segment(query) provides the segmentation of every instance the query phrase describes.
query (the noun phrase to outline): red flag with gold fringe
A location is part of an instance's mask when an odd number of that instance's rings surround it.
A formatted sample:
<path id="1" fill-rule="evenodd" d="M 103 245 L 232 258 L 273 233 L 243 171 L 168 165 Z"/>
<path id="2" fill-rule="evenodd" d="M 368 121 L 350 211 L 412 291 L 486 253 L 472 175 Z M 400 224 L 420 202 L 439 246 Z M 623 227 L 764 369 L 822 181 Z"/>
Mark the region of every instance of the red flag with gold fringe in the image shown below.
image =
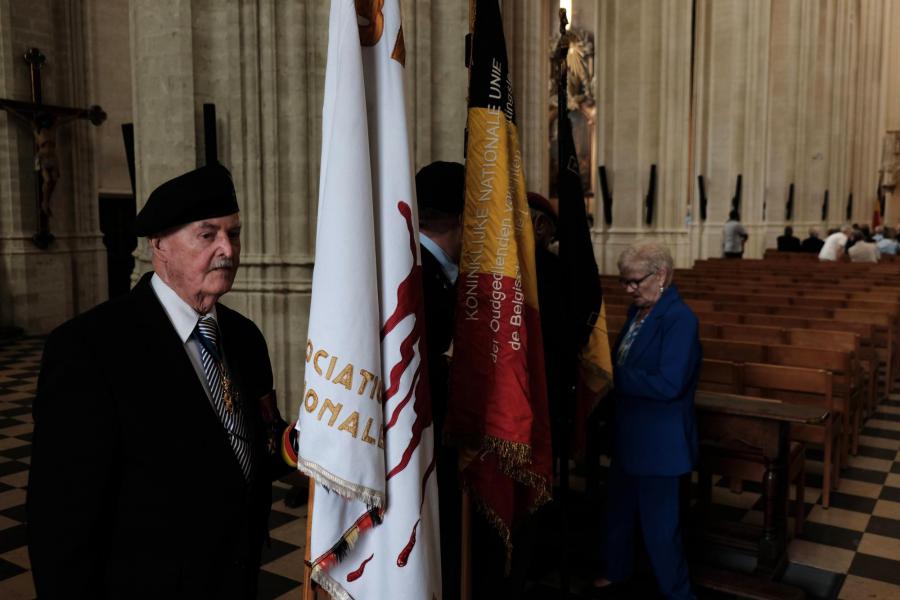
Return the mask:
<path id="1" fill-rule="evenodd" d="M 460 474 L 476 505 L 493 524 L 511 553 L 511 529 L 515 522 L 549 500 L 552 471 L 550 432 L 538 303 L 533 231 L 526 196 L 504 37 L 497 0 L 476 0 L 471 50 L 466 156 L 466 195 L 463 242 L 454 337 L 451 394 L 446 429 L 447 436 L 460 442 Z"/>

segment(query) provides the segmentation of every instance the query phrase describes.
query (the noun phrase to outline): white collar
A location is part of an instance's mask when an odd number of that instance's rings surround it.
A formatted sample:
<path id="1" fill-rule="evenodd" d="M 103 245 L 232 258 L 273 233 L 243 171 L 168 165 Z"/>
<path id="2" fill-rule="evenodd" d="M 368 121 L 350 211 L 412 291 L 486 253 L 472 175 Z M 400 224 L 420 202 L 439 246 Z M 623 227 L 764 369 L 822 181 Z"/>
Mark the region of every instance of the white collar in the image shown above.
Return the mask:
<path id="1" fill-rule="evenodd" d="M 186 342 L 193 332 L 202 315 L 195 310 L 181 298 L 154 272 L 150 283 L 163 308 L 182 342 Z M 217 319 L 215 304 L 208 314 Z"/>
<path id="2" fill-rule="evenodd" d="M 445 251 L 440 246 L 424 233 L 420 232 L 420 242 L 434 257 L 439 263 L 445 275 L 450 282 L 455 284 L 459 274 L 459 267 Z"/>

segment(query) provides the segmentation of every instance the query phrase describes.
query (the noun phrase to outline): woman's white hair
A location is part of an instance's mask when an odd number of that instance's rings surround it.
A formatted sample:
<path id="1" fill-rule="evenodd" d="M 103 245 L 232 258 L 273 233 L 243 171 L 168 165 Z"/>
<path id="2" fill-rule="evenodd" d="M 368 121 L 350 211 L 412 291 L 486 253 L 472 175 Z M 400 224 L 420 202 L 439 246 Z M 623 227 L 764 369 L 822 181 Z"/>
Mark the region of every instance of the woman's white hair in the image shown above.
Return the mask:
<path id="1" fill-rule="evenodd" d="M 655 272 L 665 269 L 666 273 L 666 280 L 664 285 L 668 287 L 672 280 L 674 272 L 674 263 L 671 253 L 665 244 L 651 240 L 641 240 L 634 243 L 624 250 L 619 257 L 617 264 L 620 272 L 629 271 L 644 270 L 648 273 Z"/>

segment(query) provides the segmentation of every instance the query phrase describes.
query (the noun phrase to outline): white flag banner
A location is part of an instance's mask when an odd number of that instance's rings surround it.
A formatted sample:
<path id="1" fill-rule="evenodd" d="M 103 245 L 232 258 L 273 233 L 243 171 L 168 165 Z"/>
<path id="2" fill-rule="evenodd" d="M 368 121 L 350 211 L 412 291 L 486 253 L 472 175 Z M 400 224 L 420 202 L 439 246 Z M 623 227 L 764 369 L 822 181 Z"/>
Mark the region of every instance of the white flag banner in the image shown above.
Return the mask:
<path id="1" fill-rule="evenodd" d="M 310 551 L 314 580 L 335 598 L 364 600 L 381 598 L 427 600 L 441 597 L 440 548 L 432 418 L 424 355 L 424 320 L 416 206 L 407 132 L 403 81 L 405 53 L 398 0 L 363 2 L 332 0 L 325 88 L 316 256 L 305 367 L 305 391 L 298 418 L 298 467 L 316 481 Z"/>

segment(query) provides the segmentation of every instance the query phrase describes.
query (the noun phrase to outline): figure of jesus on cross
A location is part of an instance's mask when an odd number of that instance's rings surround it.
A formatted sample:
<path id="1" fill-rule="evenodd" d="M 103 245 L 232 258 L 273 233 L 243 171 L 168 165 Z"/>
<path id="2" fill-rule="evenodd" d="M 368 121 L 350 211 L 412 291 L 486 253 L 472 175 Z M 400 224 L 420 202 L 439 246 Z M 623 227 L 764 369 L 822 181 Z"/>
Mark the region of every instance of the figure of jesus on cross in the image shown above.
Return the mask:
<path id="1" fill-rule="evenodd" d="M 57 134 L 59 127 L 77 119 L 88 119 L 93 125 L 100 125 L 106 118 L 106 114 L 98 105 L 84 109 L 46 105 L 42 103 L 41 68 L 47 58 L 36 48 L 30 48 L 23 57 L 31 69 L 32 103 L 0 98 L 0 109 L 4 110 L 28 124 L 32 129 L 35 145 L 34 168 L 41 178 L 37 190 L 37 202 L 39 213 L 39 228 L 33 239 L 39 247 L 46 248 L 53 238 L 49 231 L 49 218 L 52 214 L 50 201 L 60 175 L 59 166 L 56 152 Z"/>

